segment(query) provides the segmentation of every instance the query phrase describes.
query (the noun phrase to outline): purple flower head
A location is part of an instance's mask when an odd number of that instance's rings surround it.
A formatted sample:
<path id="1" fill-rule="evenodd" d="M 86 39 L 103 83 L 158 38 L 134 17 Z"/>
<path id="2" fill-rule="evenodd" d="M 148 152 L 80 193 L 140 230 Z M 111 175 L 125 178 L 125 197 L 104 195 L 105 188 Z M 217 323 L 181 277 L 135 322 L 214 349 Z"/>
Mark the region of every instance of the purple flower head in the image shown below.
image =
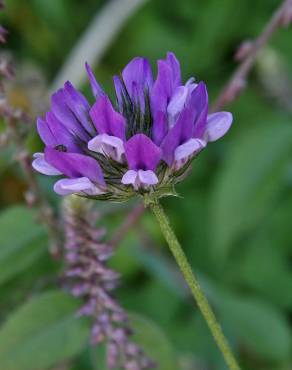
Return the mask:
<path id="1" fill-rule="evenodd" d="M 96 80 L 90 67 L 86 62 L 86 69 L 95 101 L 92 105 L 70 82 L 66 82 L 62 88 L 52 95 L 50 111 L 37 120 L 38 133 L 45 145 L 44 153 L 38 153 L 34 155 L 33 167 L 42 174 L 53 176 L 63 176 L 55 184 L 54 189 L 59 195 L 76 194 L 97 199 L 124 200 L 136 194 L 156 193 L 160 196 L 170 192 L 174 185 L 182 179 L 182 175 L 192 161 L 210 142 L 218 140 L 228 131 L 232 123 L 232 114 L 228 112 L 218 112 L 208 115 L 208 93 L 204 82 L 195 82 L 195 78 L 190 78 L 186 83 L 182 82 L 180 64 L 173 53 L 168 53 L 166 59 L 157 61 L 157 77 L 153 78 L 151 66 L 147 59 L 140 57 L 134 58 L 124 69 L 120 75 L 113 76 L 116 95 L 116 104 L 109 98 Z"/>

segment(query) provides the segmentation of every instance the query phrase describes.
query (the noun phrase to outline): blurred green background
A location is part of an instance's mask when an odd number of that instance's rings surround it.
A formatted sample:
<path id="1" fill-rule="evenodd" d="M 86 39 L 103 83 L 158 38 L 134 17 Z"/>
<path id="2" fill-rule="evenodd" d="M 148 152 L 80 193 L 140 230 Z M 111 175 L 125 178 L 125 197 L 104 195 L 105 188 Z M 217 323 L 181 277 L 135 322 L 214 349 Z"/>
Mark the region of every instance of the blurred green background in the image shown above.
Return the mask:
<path id="1" fill-rule="evenodd" d="M 251 75 L 248 87 L 237 100 L 226 108 L 234 113 L 234 125 L 226 137 L 208 147 L 193 164 L 192 174 L 177 189 L 182 197 L 163 200 L 164 204 L 183 247 L 206 292 L 243 368 L 247 370 L 292 370 L 292 126 L 292 31 L 283 29 L 275 34 L 268 48 L 263 51 Z M 22 173 L 13 160 L 14 148 L 1 149 L 0 160 L 0 340 L 0 370 L 104 370 L 102 351 L 90 348 L 87 343 L 88 323 L 74 318 L 72 314 L 79 304 L 58 289 L 62 263 L 53 261 L 49 255 L 47 237 L 43 227 L 35 222 L 33 212 L 26 209 L 23 198 L 25 183 Z M 192 76 L 207 81 L 211 102 L 237 65 L 232 57 L 239 43 L 258 34 L 279 4 L 280 0 L 148 0 L 129 18 L 94 69 L 97 78 L 109 92 L 113 93 L 111 76 L 122 68 L 135 55 L 147 56 L 153 64 L 170 50 L 175 52 L 181 62 L 184 79 Z M 123 276 L 118 296 L 123 306 L 132 313 L 138 340 L 159 363 L 159 370 L 222 370 L 226 368 L 201 316 L 190 298 L 163 240 L 159 228 L 150 214 L 146 213 L 141 221 L 120 245 L 111 263 Z M 8 0 L 6 9 L 1 15 L 1 22 L 9 31 L 9 42 L 0 51 L 11 56 L 17 68 L 16 81 L 9 85 L 10 97 L 15 103 L 29 110 L 33 115 L 44 112 L 47 102 L 46 94 L 72 49 L 95 17 L 108 2 L 99 0 Z M 103 216 L 99 223 L 107 227 L 109 237 L 122 221 L 129 205 L 118 206 L 96 203 Z M 61 199 L 52 192 L 52 180 L 40 176 L 39 180 L 50 201 L 59 209 Z M 42 147 L 33 131 L 28 143 L 32 152 Z M 98 45 L 101 35 L 97 34 L 92 49 Z M 88 84 L 79 87 L 89 96 Z"/>

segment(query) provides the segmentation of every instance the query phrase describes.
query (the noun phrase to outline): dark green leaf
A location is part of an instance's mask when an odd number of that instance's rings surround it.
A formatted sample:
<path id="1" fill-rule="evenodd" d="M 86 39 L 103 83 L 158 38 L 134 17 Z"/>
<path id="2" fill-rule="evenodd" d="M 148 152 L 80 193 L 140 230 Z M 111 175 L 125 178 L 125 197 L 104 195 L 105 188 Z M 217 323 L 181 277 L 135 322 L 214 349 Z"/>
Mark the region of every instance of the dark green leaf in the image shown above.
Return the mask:
<path id="1" fill-rule="evenodd" d="M 41 225 L 36 222 L 33 212 L 24 207 L 18 206 L 9 208 L 0 214 L 0 283 L 2 283 L 28 267 L 40 257 L 45 252 L 47 245 L 44 229 Z"/>

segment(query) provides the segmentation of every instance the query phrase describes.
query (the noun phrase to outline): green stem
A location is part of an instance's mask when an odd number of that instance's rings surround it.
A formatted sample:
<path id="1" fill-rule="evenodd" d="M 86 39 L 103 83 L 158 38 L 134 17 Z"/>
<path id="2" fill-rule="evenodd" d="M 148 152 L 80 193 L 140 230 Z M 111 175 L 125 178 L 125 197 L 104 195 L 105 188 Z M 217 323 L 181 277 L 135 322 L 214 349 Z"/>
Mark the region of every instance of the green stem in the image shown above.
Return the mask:
<path id="1" fill-rule="evenodd" d="M 167 217 L 158 201 L 148 203 L 158 221 L 163 234 L 176 261 L 183 275 L 202 314 L 226 362 L 230 370 L 240 370 L 240 368 L 223 333 L 221 327 L 217 321 L 213 311 L 208 302 L 207 299 L 202 291 L 182 248 L 177 239 L 171 227 Z"/>

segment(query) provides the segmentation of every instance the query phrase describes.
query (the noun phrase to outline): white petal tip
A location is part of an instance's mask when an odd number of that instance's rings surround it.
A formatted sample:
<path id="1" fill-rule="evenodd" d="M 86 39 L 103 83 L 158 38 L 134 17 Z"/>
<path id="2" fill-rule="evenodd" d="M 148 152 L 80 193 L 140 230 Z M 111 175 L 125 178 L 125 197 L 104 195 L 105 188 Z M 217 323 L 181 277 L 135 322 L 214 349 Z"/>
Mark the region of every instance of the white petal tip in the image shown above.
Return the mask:
<path id="1" fill-rule="evenodd" d="M 206 129 L 204 134 L 204 138 L 208 141 L 212 142 L 217 140 L 219 139 L 227 133 L 230 128 L 232 124 L 233 118 L 232 114 L 229 112 L 217 112 L 209 115 L 207 121 Z"/>
<path id="2" fill-rule="evenodd" d="M 44 155 L 43 153 L 35 153 L 33 156 L 34 159 L 32 163 L 32 167 L 38 172 L 42 174 L 50 176 L 54 176 L 61 175 L 62 173 L 52 166 L 45 160 Z"/>
<path id="3" fill-rule="evenodd" d="M 122 179 L 122 183 L 126 185 L 131 185 L 136 189 L 141 188 L 139 187 L 146 188 L 150 186 L 156 185 L 159 181 L 156 175 L 153 171 L 149 170 L 143 171 L 145 170 L 137 170 L 139 171 L 132 170 L 128 170 L 124 175 Z"/>
<path id="4" fill-rule="evenodd" d="M 175 161 L 180 161 L 192 156 L 200 151 L 206 146 L 206 142 L 203 140 L 194 138 L 189 140 L 183 144 L 177 147 L 174 154 Z"/>
<path id="5" fill-rule="evenodd" d="M 104 193 L 101 189 L 100 189 L 94 184 L 86 177 L 79 177 L 81 178 L 69 179 L 62 179 L 56 182 L 54 186 L 54 191 L 58 194 L 63 196 L 73 194 L 79 193 L 84 194 L 91 196 L 98 195 Z"/>

